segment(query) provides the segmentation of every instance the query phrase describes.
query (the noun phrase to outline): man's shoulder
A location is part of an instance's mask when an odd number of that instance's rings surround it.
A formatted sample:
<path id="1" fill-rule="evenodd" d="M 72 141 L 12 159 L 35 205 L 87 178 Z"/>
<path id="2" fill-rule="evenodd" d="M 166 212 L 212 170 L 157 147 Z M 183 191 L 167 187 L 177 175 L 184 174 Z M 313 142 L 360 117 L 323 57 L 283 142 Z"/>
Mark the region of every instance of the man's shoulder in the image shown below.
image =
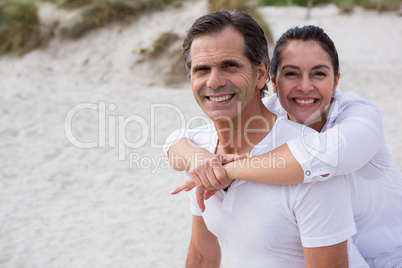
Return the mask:
<path id="1" fill-rule="evenodd" d="M 208 123 L 210 124 L 203 125 L 196 128 L 187 129 L 185 130 L 187 138 L 188 137 L 189 137 L 196 143 L 200 146 L 208 150 L 210 150 L 215 149 L 217 140 L 217 135 L 216 130 L 213 123 Z"/>
<path id="2" fill-rule="evenodd" d="M 209 123 L 195 128 L 185 129 L 186 134 L 189 136 L 191 136 L 194 141 L 197 141 L 197 139 L 203 139 L 207 137 L 212 137 L 210 136 L 216 135 L 216 131 L 213 123 Z"/>

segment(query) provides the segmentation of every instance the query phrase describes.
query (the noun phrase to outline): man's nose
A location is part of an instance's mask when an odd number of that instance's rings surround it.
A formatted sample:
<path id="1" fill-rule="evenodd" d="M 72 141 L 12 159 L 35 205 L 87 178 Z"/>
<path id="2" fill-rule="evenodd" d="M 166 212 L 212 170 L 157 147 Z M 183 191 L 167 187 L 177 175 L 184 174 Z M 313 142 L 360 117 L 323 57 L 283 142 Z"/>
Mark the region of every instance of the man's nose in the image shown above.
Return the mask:
<path id="1" fill-rule="evenodd" d="M 314 89 L 314 85 L 313 84 L 310 80 L 309 77 L 303 77 L 299 84 L 298 83 L 297 90 L 298 90 L 304 93 L 308 93 L 308 92 L 313 90 Z"/>
<path id="2" fill-rule="evenodd" d="M 210 72 L 207 83 L 207 87 L 211 88 L 212 89 L 218 89 L 226 85 L 226 80 L 220 71 L 214 69 Z"/>

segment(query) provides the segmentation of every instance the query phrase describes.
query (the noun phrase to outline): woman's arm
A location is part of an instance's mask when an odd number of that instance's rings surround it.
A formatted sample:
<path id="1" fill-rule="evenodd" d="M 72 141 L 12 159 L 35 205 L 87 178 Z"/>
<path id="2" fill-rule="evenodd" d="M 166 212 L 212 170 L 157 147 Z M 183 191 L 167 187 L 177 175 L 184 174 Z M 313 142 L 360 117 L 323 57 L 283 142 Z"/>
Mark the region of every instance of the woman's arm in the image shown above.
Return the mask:
<path id="1" fill-rule="evenodd" d="M 383 141 L 382 122 L 381 114 L 377 106 L 369 102 L 361 100 L 361 102 L 351 102 L 343 107 L 337 115 L 336 119 L 328 129 L 321 133 L 316 132 L 299 124 L 301 134 L 299 138 L 294 139 L 268 153 L 255 157 L 244 159 L 237 162 L 230 163 L 224 166 L 228 179 L 240 179 L 264 183 L 279 184 L 294 184 L 328 179 L 336 175 L 343 175 L 356 171 L 369 162 L 379 150 Z M 284 160 L 285 165 L 281 166 L 268 168 L 264 167 L 264 161 L 271 158 Z M 179 155 L 183 153 L 194 154 L 189 147 L 183 148 L 181 153 L 173 149 L 171 153 Z M 216 179 L 211 176 L 208 185 L 216 185 Z M 198 173 L 202 173 L 202 166 L 198 166 Z M 333 109 L 341 109 L 338 106 Z"/>
<path id="2" fill-rule="evenodd" d="M 210 152 L 200 146 L 189 138 L 183 137 L 175 141 L 169 148 L 167 153 L 169 160 L 169 164 L 177 171 L 181 171 L 190 170 L 191 166 L 197 161 L 197 158 L 204 159 L 213 156 Z"/>
<path id="3" fill-rule="evenodd" d="M 300 165 L 292 154 L 287 145 L 285 144 L 270 152 L 262 155 L 250 158 L 246 158 L 242 156 L 227 155 L 221 158 L 210 153 L 195 143 L 189 138 L 181 138 L 175 142 L 175 144 L 170 146 L 168 150 L 169 163 L 175 170 L 180 171 L 188 170 L 194 182 L 188 181 L 174 190 L 174 194 L 186 189 L 188 190 L 196 186 L 203 186 L 205 190 L 220 189 L 226 188 L 231 181 L 235 179 L 241 179 L 264 183 L 279 184 L 295 184 L 303 182 L 304 175 L 303 170 Z M 283 165 L 272 166 L 269 170 L 264 165 L 266 159 L 270 159 L 275 162 L 274 158 L 280 160 Z M 221 165 L 222 158 L 227 164 Z"/>
<path id="4" fill-rule="evenodd" d="M 229 179 L 240 179 L 263 183 L 278 184 L 297 184 L 303 182 L 304 172 L 301 166 L 291 152 L 287 144 L 283 144 L 270 152 L 257 156 L 236 161 L 227 164 L 223 166 Z M 273 163 L 280 163 L 280 165 L 272 164 Z M 266 162 L 269 158 L 270 163 Z"/>

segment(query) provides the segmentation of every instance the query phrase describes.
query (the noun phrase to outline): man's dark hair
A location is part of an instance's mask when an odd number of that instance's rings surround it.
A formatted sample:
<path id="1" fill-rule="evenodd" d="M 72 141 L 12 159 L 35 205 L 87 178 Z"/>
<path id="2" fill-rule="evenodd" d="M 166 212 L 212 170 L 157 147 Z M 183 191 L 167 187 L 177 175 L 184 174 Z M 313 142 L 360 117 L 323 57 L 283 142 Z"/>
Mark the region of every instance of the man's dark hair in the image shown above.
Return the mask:
<path id="1" fill-rule="evenodd" d="M 188 31 L 183 43 L 183 55 L 187 70 L 188 75 L 191 76 L 191 60 L 190 53 L 192 42 L 195 38 L 204 35 L 209 35 L 221 32 L 226 27 L 230 26 L 237 30 L 243 37 L 245 42 L 244 55 L 249 59 L 255 71 L 262 62 L 270 63 L 268 51 L 268 45 L 263 31 L 256 21 L 251 16 L 239 9 L 236 9 L 232 11 L 219 11 L 202 16 L 196 20 Z M 263 97 L 268 89 L 266 83 L 260 91 L 261 98 Z"/>

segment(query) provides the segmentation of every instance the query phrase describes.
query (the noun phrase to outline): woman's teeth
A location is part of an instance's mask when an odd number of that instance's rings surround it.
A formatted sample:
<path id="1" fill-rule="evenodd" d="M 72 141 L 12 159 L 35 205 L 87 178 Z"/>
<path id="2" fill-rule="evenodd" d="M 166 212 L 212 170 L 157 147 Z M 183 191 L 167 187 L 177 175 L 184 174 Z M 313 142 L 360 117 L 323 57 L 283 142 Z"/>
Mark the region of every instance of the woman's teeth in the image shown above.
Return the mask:
<path id="1" fill-rule="evenodd" d="M 304 100 L 300 99 L 295 99 L 296 102 L 300 104 L 311 104 L 315 102 L 315 99 Z"/>
<path id="2" fill-rule="evenodd" d="M 216 102 L 220 102 L 225 101 L 229 99 L 234 95 L 232 94 L 228 95 L 226 95 L 218 97 L 209 97 L 210 100 Z"/>

